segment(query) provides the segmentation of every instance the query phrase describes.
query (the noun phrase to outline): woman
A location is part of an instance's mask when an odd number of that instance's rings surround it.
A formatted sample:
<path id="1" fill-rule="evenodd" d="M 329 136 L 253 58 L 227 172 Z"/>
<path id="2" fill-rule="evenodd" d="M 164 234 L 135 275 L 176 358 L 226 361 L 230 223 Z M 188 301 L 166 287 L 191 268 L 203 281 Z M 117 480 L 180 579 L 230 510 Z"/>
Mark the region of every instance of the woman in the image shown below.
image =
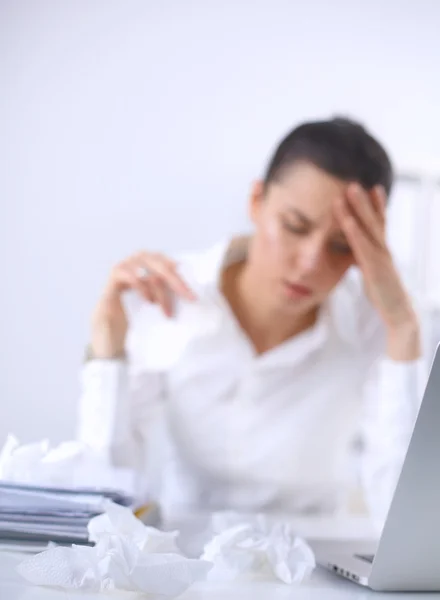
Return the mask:
<path id="1" fill-rule="evenodd" d="M 253 236 L 226 241 L 207 251 L 181 256 L 177 261 L 144 251 L 115 266 L 94 314 L 89 357 L 83 375 L 79 437 L 115 465 L 132 466 L 168 509 L 180 505 L 216 509 L 316 511 L 332 512 L 346 504 L 348 491 L 353 488 L 354 441 L 362 437 L 361 480 L 368 504 L 378 517 L 386 510 L 397 479 L 417 409 L 408 398 L 406 385 L 420 355 L 419 327 L 414 308 L 396 270 L 385 239 L 385 207 L 392 183 L 392 167 L 385 151 L 359 124 L 343 119 L 306 123 L 289 133 L 273 155 L 263 181 L 254 183 L 250 199 L 250 214 L 254 227 Z"/>

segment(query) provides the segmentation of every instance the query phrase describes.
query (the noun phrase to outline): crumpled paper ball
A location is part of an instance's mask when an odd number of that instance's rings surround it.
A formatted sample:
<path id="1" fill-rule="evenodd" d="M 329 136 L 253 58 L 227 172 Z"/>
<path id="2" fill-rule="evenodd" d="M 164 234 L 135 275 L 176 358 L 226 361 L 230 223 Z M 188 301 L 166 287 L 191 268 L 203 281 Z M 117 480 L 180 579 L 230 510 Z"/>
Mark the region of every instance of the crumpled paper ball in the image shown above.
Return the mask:
<path id="1" fill-rule="evenodd" d="M 162 532 L 153 528 L 144 526 L 128 509 L 109 502 L 105 513 L 91 520 L 88 527 L 90 541 L 95 541 L 95 546 L 54 547 L 27 559 L 17 567 L 18 572 L 30 583 L 72 590 L 81 590 L 91 592 L 106 592 L 116 590 L 134 591 L 154 595 L 154 598 L 172 598 L 181 594 L 196 581 L 205 579 L 212 566 L 208 561 L 187 558 L 178 553 L 178 549 L 175 543 L 177 532 Z"/>
<path id="2" fill-rule="evenodd" d="M 176 542 L 179 532 L 175 531 L 164 532 L 153 527 L 146 526 L 133 514 L 131 510 L 109 501 L 103 514 L 97 516 L 90 520 L 87 527 L 89 541 L 93 542 L 98 545 L 104 543 L 108 544 L 115 540 L 121 540 L 134 543 L 139 550 L 145 554 L 158 553 L 173 553 L 182 554 Z"/>
<path id="3" fill-rule="evenodd" d="M 232 514 L 220 514 L 214 515 L 212 525 L 217 534 L 206 544 L 201 559 L 213 562 L 214 566 L 209 575 L 210 580 L 228 580 L 245 577 L 261 577 L 279 580 L 287 584 L 300 583 L 308 578 L 316 565 L 314 553 L 308 544 L 302 539 L 295 536 L 290 525 L 285 523 L 271 523 L 264 515 L 257 515 L 249 518 L 248 522 L 239 521 L 240 516 Z M 234 522 L 238 524 L 229 525 Z"/>

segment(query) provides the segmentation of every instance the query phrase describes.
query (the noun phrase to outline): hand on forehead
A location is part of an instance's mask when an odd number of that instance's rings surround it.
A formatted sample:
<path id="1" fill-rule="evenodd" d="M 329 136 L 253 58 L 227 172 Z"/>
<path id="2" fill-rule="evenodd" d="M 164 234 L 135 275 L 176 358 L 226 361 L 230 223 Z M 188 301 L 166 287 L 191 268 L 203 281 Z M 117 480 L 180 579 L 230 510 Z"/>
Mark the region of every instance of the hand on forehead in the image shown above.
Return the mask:
<path id="1" fill-rule="evenodd" d="M 383 220 L 386 201 L 386 194 L 382 187 L 378 186 L 367 192 L 358 182 L 348 182 L 341 180 L 310 164 L 303 164 L 297 166 L 288 173 L 280 184 L 278 189 L 275 193 L 285 210 L 290 210 L 297 213 L 315 227 L 324 227 L 328 229 L 340 228 L 338 209 L 342 203 L 347 203 L 356 209 L 357 205 L 365 214 L 376 213 Z"/>

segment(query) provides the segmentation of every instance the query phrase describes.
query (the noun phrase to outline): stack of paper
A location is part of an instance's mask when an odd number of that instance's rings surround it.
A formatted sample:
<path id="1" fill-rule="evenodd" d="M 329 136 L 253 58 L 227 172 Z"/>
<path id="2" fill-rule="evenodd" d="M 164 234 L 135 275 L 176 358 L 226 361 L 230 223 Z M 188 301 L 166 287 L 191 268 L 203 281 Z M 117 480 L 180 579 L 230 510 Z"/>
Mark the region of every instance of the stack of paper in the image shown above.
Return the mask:
<path id="1" fill-rule="evenodd" d="M 109 499 L 118 504 L 130 507 L 133 503 L 133 498 L 118 492 L 103 490 L 75 489 L 44 487 L 20 484 L 0 482 L 0 544 L 5 545 L 17 543 L 22 543 L 40 545 L 50 541 L 61 544 L 88 544 L 87 524 L 91 518 L 104 512 L 106 503 Z"/>

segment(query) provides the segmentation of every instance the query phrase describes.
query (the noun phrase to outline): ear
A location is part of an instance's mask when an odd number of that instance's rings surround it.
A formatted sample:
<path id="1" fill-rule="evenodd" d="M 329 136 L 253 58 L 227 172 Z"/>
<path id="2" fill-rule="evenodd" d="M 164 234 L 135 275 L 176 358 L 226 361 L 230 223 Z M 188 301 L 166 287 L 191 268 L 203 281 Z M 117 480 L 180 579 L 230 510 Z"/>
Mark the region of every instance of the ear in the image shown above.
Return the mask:
<path id="1" fill-rule="evenodd" d="M 257 221 L 260 213 L 264 198 L 264 182 L 260 180 L 256 180 L 252 185 L 250 193 L 249 202 L 249 215 L 253 224 Z"/>

